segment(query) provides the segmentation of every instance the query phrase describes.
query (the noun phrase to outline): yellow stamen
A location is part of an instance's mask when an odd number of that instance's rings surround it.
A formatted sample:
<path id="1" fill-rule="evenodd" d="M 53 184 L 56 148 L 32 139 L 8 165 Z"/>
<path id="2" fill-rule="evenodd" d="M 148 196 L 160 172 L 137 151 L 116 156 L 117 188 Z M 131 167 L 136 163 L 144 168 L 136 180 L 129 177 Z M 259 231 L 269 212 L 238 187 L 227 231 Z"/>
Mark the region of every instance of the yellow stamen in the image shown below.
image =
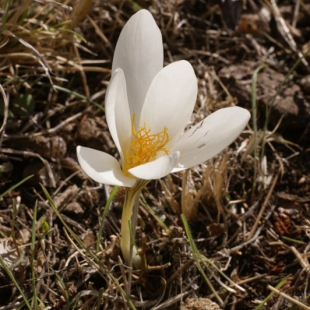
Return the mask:
<path id="1" fill-rule="evenodd" d="M 129 151 L 126 157 L 127 170 L 129 169 L 148 162 L 152 160 L 156 159 L 158 152 L 163 152 L 166 154 L 170 154 L 165 146 L 169 140 L 169 137 L 166 126 L 162 131 L 158 133 L 151 134 L 151 129 L 147 129 L 145 123 L 143 127 L 139 127 L 137 131 L 135 128 L 135 113 L 132 118 L 132 135 L 133 137 L 130 146 Z"/>

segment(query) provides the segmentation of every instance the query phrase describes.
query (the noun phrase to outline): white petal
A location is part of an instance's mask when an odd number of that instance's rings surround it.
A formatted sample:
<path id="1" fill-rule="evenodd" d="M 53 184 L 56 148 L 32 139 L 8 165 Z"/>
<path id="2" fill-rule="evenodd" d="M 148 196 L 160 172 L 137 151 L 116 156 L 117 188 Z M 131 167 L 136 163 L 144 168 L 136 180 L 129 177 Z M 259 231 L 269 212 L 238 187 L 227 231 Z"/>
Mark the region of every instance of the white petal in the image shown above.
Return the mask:
<path id="1" fill-rule="evenodd" d="M 127 85 L 128 96 L 131 112 L 136 114 L 138 120 L 140 116 L 140 112 L 148 89 L 154 77 L 163 66 L 163 49 L 161 33 L 152 16 L 151 13 L 146 10 L 140 10 L 129 19 L 122 31 L 118 40 L 115 51 L 112 68 L 112 72 L 118 68 L 121 68 L 124 72 Z"/>
<path id="2" fill-rule="evenodd" d="M 129 172 L 136 177 L 140 179 L 149 180 L 162 178 L 163 177 L 170 173 L 173 168 L 177 163 L 179 158 L 179 152 L 174 152 L 173 154 L 162 156 L 155 160 L 145 164 L 129 169 Z"/>
<path id="3" fill-rule="evenodd" d="M 227 108 L 221 109 L 213 113 L 201 122 L 194 126 L 183 134 L 171 149 L 170 151 L 180 151 L 180 156 L 178 164 L 173 171 L 174 172 L 180 171 L 191 167 L 201 163 L 211 158 L 216 155 L 235 140 L 242 131 L 250 119 L 250 113 L 245 109 L 238 107 L 231 107 Z"/>
<path id="4" fill-rule="evenodd" d="M 89 177 L 97 182 L 105 184 L 122 186 L 129 187 L 133 186 L 137 180 L 134 178 L 127 177 L 122 171 L 119 162 L 115 158 L 108 154 L 100 151 L 85 147 L 77 146 L 77 154 L 78 160 L 80 165 L 84 171 Z"/>
<path id="5" fill-rule="evenodd" d="M 113 74 L 108 87 L 105 99 L 106 103 L 105 107 L 106 117 L 109 129 L 116 146 L 118 149 L 122 159 L 123 159 L 123 155 L 131 139 L 131 119 L 127 96 L 126 83 L 124 75 L 122 69 L 117 69 Z"/>
<path id="6" fill-rule="evenodd" d="M 163 68 L 155 77 L 147 94 L 145 102 L 142 109 L 140 121 L 140 126 L 144 126 L 145 123 L 147 129 L 151 129 L 154 134 L 162 131 L 164 127 L 167 127 L 170 138 L 170 143 L 173 143 L 183 132 L 190 119 L 197 97 L 197 80 L 193 69 L 190 63 L 183 60 L 171 64 Z"/>

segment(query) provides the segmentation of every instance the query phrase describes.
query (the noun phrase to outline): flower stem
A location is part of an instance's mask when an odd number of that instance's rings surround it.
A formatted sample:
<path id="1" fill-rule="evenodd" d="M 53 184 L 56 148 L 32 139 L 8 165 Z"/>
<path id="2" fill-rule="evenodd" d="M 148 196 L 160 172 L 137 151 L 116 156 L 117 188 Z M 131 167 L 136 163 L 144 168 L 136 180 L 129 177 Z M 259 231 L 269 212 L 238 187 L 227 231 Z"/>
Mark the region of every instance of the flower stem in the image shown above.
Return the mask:
<path id="1" fill-rule="evenodd" d="M 134 234 L 136 227 L 137 218 L 139 203 L 139 199 L 141 191 L 147 184 L 149 181 L 144 180 L 140 180 L 132 187 L 126 188 L 126 192 L 122 215 L 121 226 L 121 239 L 120 243 L 121 249 L 125 262 L 129 267 L 133 267 L 138 268 L 141 266 L 141 258 L 138 253 L 136 248 L 133 245 L 132 239 L 134 238 Z"/>

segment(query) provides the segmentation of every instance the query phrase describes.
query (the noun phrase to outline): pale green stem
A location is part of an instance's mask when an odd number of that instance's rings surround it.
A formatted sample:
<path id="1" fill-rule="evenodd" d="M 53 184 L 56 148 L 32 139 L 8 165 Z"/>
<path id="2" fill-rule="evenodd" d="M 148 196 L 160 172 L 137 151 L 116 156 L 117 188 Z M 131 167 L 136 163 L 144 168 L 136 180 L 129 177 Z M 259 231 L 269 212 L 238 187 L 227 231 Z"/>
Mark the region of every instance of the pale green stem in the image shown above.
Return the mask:
<path id="1" fill-rule="evenodd" d="M 150 181 L 144 180 L 140 180 L 132 187 L 126 188 L 126 192 L 122 215 L 121 226 L 121 239 L 120 243 L 121 249 L 125 263 L 130 267 L 132 266 L 138 269 L 141 265 L 141 258 L 138 253 L 137 249 L 133 245 L 133 240 L 135 233 L 136 225 L 139 203 L 139 199 L 141 191 L 147 184 Z"/>

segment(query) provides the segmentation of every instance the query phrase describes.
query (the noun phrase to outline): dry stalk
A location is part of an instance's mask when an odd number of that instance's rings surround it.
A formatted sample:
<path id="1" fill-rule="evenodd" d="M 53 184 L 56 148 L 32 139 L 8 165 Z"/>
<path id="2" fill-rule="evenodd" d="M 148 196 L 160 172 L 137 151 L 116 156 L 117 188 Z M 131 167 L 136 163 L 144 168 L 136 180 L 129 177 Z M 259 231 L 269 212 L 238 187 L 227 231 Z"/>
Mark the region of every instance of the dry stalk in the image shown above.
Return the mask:
<path id="1" fill-rule="evenodd" d="M 67 26 L 67 27 L 72 29 L 76 27 L 79 23 L 85 19 L 88 13 L 89 13 L 92 6 L 92 0 L 80 0 L 74 7 L 71 13 L 70 17 L 70 21 Z"/>
<path id="2" fill-rule="evenodd" d="M 174 305 L 180 301 L 185 297 L 191 293 L 191 291 L 187 291 L 189 292 L 185 292 L 170 298 L 163 303 L 151 309 L 154 310 L 158 310 L 165 309 Z"/>
<path id="3" fill-rule="evenodd" d="M 267 206 L 272 194 L 278 179 L 279 175 L 279 173 L 277 173 L 274 178 L 270 188 L 268 192 L 265 200 L 263 204 L 252 228 L 250 232 L 247 237 L 247 240 L 250 240 L 254 234 L 257 228 L 265 210 Z"/>
<path id="4" fill-rule="evenodd" d="M 291 246 L 290 249 L 296 257 L 298 260 L 300 264 L 306 271 L 308 274 L 310 271 L 310 266 L 308 260 L 305 259 L 302 254 L 299 253 L 297 249 L 293 246 Z"/>
<path id="5" fill-rule="evenodd" d="M 9 101 L 7 96 L 1 84 L 0 85 L 0 90 L 2 94 L 4 105 L 4 111 L 3 122 L 0 129 L 0 147 L 1 149 L 2 141 L 5 131 L 5 128 L 7 121 L 9 110 Z"/>
<path id="6" fill-rule="evenodd" d="M 270 285 L 268 285 L 267 288 L 273 292 L 279 295 L 287 300 L 300 307 L 301 309 L 310 310 L 310 307 L 309 307 L 295 299 L 284 293 L 275 288 Z"/>
<path id="7" fill-rule="evenodd" d="M 165 199 L 169 205 L 172 211 L 176 214 L 181 214 L 181 207 L 177 200 L 174 198 L 176 190 L 176 186 L 173 182 L 171 175 L 167 175 L 169 176 L 166 176 L 165 181 L 159 180 L 160 183 L 163 190 Z"/>
<path id="8" fill-rule="evenodd" d="M 73 43 L 72 45 L 74 53 L 76 57 L 78 65 L 81 67 L 80 74 L 84 88 L 85 95 L 88 100 L 90 96 L 89 86 L 88 88 L 87 78 L 84 70 L 83 69 L 83 65 L 81 63 L 81 58 L 78 50 L 76 44 L 75 45 L 73 41 Z"/>
<path id="9" fill-rule="evenodd" d="M 50 179 L 50 183 L 51 187 L 56 188 L 56 181 L 50 165 L 47 160 L 46 161 L 43 157 L 36 153 L 28 151 L 19 151 L 11 149 L 6 148 L 2 148 L 0 151 L 0 153 L 10 154 L 21 155 L 25 157 L 34 157 L 39 159 L 44 165 L 47 171 L 48 175 Z"/>
<path id="10" fill-rule="evenodd" d="M 282 16 L 278 7 L 275 1 L 274 0 L 270 0 L 270 2 L 272 6 L 275 18 L 278 24 L 278 29 L 282 36 L 288 44 L 293 51 L 297 54 L 298 58 L 300 58 L 302 63 L 306 69 L 310 72 L 310 68 L 308 63 L 301 51 L 299 50 L 295 41 L 290 31 L 290 30 Z"/>

